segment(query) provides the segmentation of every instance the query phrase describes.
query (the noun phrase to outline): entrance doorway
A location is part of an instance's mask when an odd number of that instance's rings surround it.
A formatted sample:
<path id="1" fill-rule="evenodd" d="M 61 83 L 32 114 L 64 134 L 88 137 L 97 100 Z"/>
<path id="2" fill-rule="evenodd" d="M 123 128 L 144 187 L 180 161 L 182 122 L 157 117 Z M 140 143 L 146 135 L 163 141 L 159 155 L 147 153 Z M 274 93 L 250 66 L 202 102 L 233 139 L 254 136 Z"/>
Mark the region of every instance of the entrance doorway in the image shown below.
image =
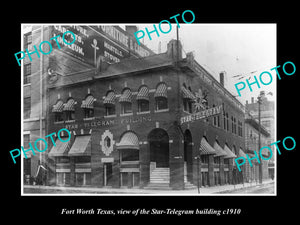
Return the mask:
<path id="1" fill-rule="evenodd" d="M 165 168 L 169 167 L 169 137 L 166 131 L 162 129 L 158 128 L 156 128 L 151 131 L 148 136 L 148 141 L 150 148 L 150 160 L 151 162 L 155 162 L 156 166 L 156 168 L 159 167 L 165 167 Z"/>
<path id="2" fill-rule="evenodd" d="M 103 178 L 104 184 L 102 185 L 107 186 L 111 186 L 113 173 L 112 167 L 112 163 L 104 163 L 104 180 Z"/>

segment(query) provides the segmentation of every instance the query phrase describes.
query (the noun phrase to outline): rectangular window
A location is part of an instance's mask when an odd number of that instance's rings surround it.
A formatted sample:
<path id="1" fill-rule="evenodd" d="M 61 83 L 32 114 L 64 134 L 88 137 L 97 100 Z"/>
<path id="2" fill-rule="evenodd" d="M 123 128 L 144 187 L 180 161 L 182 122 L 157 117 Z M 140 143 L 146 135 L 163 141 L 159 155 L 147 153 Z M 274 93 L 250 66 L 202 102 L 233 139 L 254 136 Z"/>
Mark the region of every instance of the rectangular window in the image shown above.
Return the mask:
<path id="1" fill-rule="evenodd" d="M 128 102 L 122 102 L 121 105 L 121 110 L 122 114 L 127 114 L 132 113 L 132 103 Z"/>
<path id="2" fill-rule="evenodd" d="M 86 108 L 84 108 L 84 118 L 90 118 L 94 117 L 94 109 Z"/>
<path id="3" fill-rule="evenodd" d="M 202 155 L 200 156 L 201 160 L 201 163 L 209 164 L 208 163 L 209 159 L 208 161 L 209 157 L 208 155 Z"/>
<path id="4" fill-rule="evenodd" d="M 149 110 L 149 101 L 145 100 L 138 100 L 138 112 L 148 112 Z"/>
<path id="5" fill-rule="evenodd" d="M 69 121 L 71 120 L 75 120 L 75 112 L 73 111 L 65 111 L 66 113 L 66 120 Z"/>
<path id="6" fill-rule="evenodd" d="M 24 76 L 24 79 L 23 84 L 27 84 L 31 83 L 31 64 L 29 63 L 27 64 L 25 64 L 24 67 L 24 74 L 23 72 Z"/>
<path id="7" fill-rule="evenodd" d="M 55 116 L 54 121 L 57 122 L 63 121 L 63 113 L 61 112 L 55 112 Z"/>
<path id="8" fill-rule="evenodd" d="M 168 103 L 167 98 L 163 97 L 157 97 L 155 98 L 156 106 L 156 110 L 161 110 L 168 109 Z"/>
<path id="9" fill-rule="evenodd" d="M 32 42 L 32 33 L 30 32 L 24 35 L 24 49 L 27 49 L 28 47 L 28 51 Z"/>
<path id="10" fill-rule="evenodd" d="M 24 112 L 23 118 L 26 119 L 30 118 L 31 108 L 31 97 L 26 97 L 25 99 L 24 97 L 24 102 L 23 111 L 24 109 L 23 114 Z"/>
<path id="11" fill-rule="evenodd" d="M 123 149 L 125 150 L 121 150 L 121 161 L 139 161 L 139 150 L 133 149 Z"/>
<path id="12" fill-rule="evenodd" d="M 115 115 L 116 114 L 115 105 L 113 104 L 105 104 L 105 114 L 106 116 Z"/>

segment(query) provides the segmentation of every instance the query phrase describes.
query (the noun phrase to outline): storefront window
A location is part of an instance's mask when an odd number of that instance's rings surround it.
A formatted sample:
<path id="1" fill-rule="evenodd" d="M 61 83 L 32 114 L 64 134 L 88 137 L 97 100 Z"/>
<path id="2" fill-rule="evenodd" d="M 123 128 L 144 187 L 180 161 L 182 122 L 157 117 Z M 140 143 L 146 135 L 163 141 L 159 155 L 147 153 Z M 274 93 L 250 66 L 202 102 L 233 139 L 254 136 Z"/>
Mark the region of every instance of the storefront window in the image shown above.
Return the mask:
<path id="1" fill-rule="evenodd" d="M 125 149 L 121 150 L 121 161 L 139 161 L 139 150 L 133 149 Z"/>

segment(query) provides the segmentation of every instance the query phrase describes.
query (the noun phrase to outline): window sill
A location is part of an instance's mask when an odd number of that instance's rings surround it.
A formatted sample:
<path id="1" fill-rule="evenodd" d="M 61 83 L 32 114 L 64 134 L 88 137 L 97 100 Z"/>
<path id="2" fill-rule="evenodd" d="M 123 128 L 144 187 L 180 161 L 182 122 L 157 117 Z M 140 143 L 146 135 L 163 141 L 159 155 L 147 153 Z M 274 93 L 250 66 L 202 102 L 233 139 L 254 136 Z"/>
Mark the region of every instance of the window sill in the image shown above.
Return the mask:
<path id="1" fill-rule="evenodd" d="M 168 109 L 164 109 L 160 110 L 155 110 L 154 113 L 167 112 L 170 110 Z"/>
<path id="2" fill-rule="evenodd" d="M 146 114 L 150 114 L 150 111 L 145 111 L 141 112 L 137 112 L 137 115 Z"/>
<path id="3" fill-rule="evenodd" d="M 65 121 L 65 123 L 72 123 L 76 121 L 74 120 L 69 120 Z"/>
<path id="4" fill-rule="evenodd" d="M 109 115 L 103 117 L 105 118 L 115 118 L 116 117 L 115 113 L 114 115 Z"/>
<path id="5" fill-rule="evenodd" d="M 120 114 L 120 117 L 129 116 L 133 116 L 133 113 L 128 113 L 124 114 Z"/>
<path id="6" fill-rule="evenodd" d="M 83 118 L 83 121 L 87 121 L 94 120 L 96 118 L 94 117 L 89 117 L 87 118 Z"/>
<path id="7" fill-rule="evenodd" d="M 56 121 L 58 122 L 54 122 L 54 124 L 63 124 L 65 122 L 63 121 Z"/>

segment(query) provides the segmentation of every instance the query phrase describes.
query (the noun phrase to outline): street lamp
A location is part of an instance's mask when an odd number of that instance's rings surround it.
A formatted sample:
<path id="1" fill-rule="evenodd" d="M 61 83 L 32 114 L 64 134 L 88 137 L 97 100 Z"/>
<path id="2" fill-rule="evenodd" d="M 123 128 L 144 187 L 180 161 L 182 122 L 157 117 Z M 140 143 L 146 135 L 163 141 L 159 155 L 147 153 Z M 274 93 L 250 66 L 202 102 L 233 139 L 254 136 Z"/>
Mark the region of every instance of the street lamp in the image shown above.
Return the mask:
<path id="1" fill-rule="evenodd" d="M 199 178 L 200 172 L 200 166 L 199 168 L 200 160 L 200 155 L 196 156 L 195 159 L 197 159 L 197 184 L 198 194 L 200 194 L 200 179 L 199 181 L 200 176 Z"/>

